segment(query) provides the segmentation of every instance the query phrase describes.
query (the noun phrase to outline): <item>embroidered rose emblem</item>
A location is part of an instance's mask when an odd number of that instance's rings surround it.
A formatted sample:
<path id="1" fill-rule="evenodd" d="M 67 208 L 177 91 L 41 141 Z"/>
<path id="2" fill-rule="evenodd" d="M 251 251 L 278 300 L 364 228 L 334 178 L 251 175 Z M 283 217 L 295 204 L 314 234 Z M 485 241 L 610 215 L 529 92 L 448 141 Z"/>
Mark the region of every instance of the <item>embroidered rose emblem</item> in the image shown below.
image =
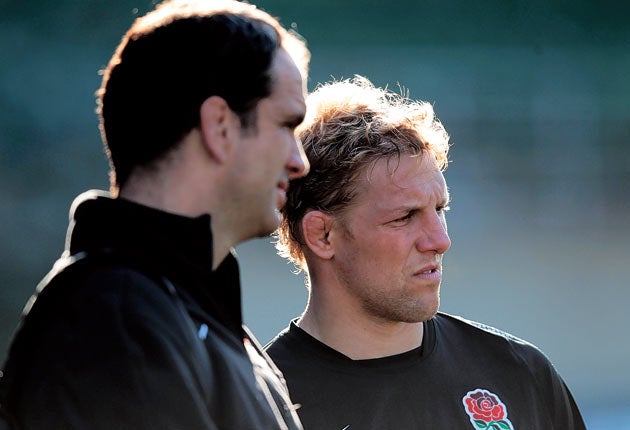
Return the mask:
<path id="1" fill-rule="evenodd" d="M 462 399 L 466 412 L 469 416 L 471 422 L 475 428 L 493 430 L 514 430 L 512 424 L 507 418 L 507 410 L 504 404 L 500 400 L 498 396 L 487 390 L 481 389 L 477 389 L 467 393 Z"/>

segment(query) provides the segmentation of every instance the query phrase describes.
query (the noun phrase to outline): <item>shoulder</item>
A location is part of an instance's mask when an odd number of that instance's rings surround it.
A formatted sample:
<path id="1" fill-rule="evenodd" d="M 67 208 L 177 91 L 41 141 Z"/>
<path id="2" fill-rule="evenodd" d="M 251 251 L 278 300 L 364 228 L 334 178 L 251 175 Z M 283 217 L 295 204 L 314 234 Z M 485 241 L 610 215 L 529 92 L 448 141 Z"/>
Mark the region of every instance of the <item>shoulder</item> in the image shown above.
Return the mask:
<path id="1" fill-rule="evenodd" d="M 281 369 L 286 366 L 299 366 L 307 362 L 316 362 L 324 357 L 329 348 L 308 334 L 295 324 L 297 320 L 293 320 L 269 342 L 264 346 L 264 350 Z"/>
<path id="2" fill-rule="evenodd" d="M 463 348 L 474 348 L 480 351 L 492 352 L 493 356 L 501 357 L 505 360 L 509 360 L 526 367 L 533 374 L 547 374 L 555 371 L 551 362 L 544 352 L 532 343 L 505 331 L 489 325 L 461 317 L 440 312 L 434 318 L 438 342 L 444 343 L 451 342 L 459 344 Z"/>
<path id="3" fill-rule="evenodd" d="M 534 345 L 520 338 L 500 329 L 483 323 L 467 319 L 460 316 L 448 314 L 440 311 L 435 318 L 436 326 L 443 330 L 459 331 L 469 335 L 477 336 L 483 338 L 493 339 L 499 341 L 505 341 L 536 348 Z"/>
<path id="4" fill-rule="evenodd" d="M 538 347 L 531 343 L 504 331 L 488 325 L 447 314 L 439 313 L 435 319 L 436 333 L 440 331 L 440 341 L 444 344 L 451 344 L 447 352 L 452 352 L 455 344 L 464 345 L 464 354 L 473 352 L 473 357 L 484 356 L 483 365 L 487 367 L 502 368 L 505 375 L 501 379 L 510 381 L 514 384 L 533 387 L 536 391 L 532 397 L 538 399 L 541 409 L 546 409 L 550 417 L 555 424 L 552 428 L 571 428 L 580 429 L 584 427 L 579 411 L 567 386 L 550 359 Z"/>
<path id="5" fill-rule="evenodd" d="M 186 349 L 189 340 L 187 321 L 178 309 L 173 298 L 159 280 L 128 267 L 79 262 L 43 280 L 38 289 L 38 294 L 32 298 L 24 313 L 23 320 L 18 335 L 39 349 L 62 351 L 77 348 L 77 354 L 90 354 L 94 351 L 104 351 L 108 354 L 127 354 L 134 351 L 142 355 L 147 348 L 156 348 L 158 342 L 161 350 Z"/>
<path id="6" fill-rule="evenodd" d="M 160 279 L 127 267 L 95 264 L 78 264 L 44 279 L 36 299 L 25 316 L 11 344 L 7 368 L 16 389 L 12 398 L 21 416 L 47 420 L 55 414 L 64 419 L 78 414 L 107 417 L 114 423 L 121 419 L 129 423 L 136 418 L 148 424 L 141 410 L 155 409 L 155 416 L 168 416 L 195 421 L 206 413 L 203 406 L 209 399 L 207 387 L 211 385 L 213 376 L 207 354 L 191 320 L 165 286 L 160 285 Z M 117 398 L 117 415 L 112 417 L 101 406 Z M 197 423 L 189 428 L 208 428 Z M 167 424 L 158 422 L 155 429 Z M 173 404 L 178 411 L 171 414 Z"/>
<path id="7" fill-rule="evenodd" d="M 65 378 L 70 370 L 77 375 L 89 375 L 97 379 L 103 377 L 115 362 L 119 373 L 130 378 L 143 379 L 155 369 L 165 369 L 175 367 L 193 366 L 205 357 L 191 323 L 159 281 L 130 268 L 86 264 L 75 266 L 43 281 L 36 298 L 27 309 L 10 347 L 9 358 L 21 368 L 30 368 L 32 375 L 27 378 L 59 382 Z"/>
<path id="8" fill-rule="evenodd" d="M 54 269 L 44 279 L 37 288 L 37 297 L 33 299 L 34 303 L 41 302 L 39 306 L 62 306 L 67 310 L 76 312 L 100 309 L 141 312 L 147 308 L 168 306 L 172 301 L 165 287 L 159 277 L 149 275 L 133 268 L 122 265 L 86 259 L 79 261 L 59 271 Z M 137 306 L 143 304 L 147 306 Z"/>
<path id="9" fill-rule="evenodd" d="M 277 334 L 265 345 L 263 349 L 272 357 L 277 354 L 281 354 L 290 344 L 296 341 L 294 340 L 290 330 L 291 326 L 289 325 Z"/>

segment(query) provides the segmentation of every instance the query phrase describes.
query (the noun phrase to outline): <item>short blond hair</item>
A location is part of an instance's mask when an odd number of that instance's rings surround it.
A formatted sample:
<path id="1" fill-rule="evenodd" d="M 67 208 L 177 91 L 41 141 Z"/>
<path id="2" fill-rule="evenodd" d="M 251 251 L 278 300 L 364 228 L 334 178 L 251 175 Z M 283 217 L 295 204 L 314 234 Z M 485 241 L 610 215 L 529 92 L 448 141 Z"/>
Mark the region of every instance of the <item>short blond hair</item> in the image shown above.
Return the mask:
<path id="1" fill-rule="evenodd" d="M 282 222 L 276 233 L 276 247 L 280 255 L 295 264 L 298 270 L 306 268 L 301 220 L 309 210 L 320 210 L 329 214 L 341 214 L 352 202 L 356 194 L 357 178 L 378 160 L 399 157 L 404 154 L 415 155 L 431 154 L 435 158 L 442 172 L 448 165 L 449 136 L 435 115 L 432 105 L 426 102 L 412 100 L 403 94 L 398 94 L 386 89 L 376 87 L 366 78 L 357 76 L 351 79 L 330 82 L 320 85 L 307 99 L 307 116 L 297 131 L 310 163 L 310 170 L 307 176 L 291 181 L 286 204 L 282 211 Z"/>

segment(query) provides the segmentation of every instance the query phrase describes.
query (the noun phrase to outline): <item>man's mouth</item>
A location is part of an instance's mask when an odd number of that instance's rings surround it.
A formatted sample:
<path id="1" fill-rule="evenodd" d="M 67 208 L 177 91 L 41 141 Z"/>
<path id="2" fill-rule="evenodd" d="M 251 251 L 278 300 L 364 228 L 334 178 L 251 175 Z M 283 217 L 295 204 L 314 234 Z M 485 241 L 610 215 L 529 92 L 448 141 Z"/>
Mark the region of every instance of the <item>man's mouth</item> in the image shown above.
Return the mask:
<path id="1" fill-rule="evenodd" d="M 420 270 L 415 273 L 415 276 L 429 280 L 440 280 L 442 276 L 441 264 L 437 263 L 433 263 L 421 268 Z"/>

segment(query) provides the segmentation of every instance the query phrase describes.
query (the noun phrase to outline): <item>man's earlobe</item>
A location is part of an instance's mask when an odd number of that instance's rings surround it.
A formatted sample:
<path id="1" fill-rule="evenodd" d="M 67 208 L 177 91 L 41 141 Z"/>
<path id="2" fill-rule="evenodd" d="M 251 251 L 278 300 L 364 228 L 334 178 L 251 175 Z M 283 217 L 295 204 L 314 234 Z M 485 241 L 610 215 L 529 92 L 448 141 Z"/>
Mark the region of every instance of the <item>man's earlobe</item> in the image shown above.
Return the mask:
<path id="1" fill-rule="evenodd" d="M 236 114 L 231 110 L 226 101 L 222 97 L 216 96 L 211 96 L 204 101 L 200 108 L 200 130 L 204 146 L 209 151 L 210 155 L 220 163 L 224 163 L 228 158 L 232 148 Z"/>
<path id="2" fill-rule="evenodd" d="M 332 226 L 332 218 L 323 212 L 315 210 L 306 213 L 302 220 L 302 230 L 305 243 L 314 254 L 323 259 L 331 259 L 334 255 L 334 250 L 333 245 L 329 240 L 329 233 Z"/>

